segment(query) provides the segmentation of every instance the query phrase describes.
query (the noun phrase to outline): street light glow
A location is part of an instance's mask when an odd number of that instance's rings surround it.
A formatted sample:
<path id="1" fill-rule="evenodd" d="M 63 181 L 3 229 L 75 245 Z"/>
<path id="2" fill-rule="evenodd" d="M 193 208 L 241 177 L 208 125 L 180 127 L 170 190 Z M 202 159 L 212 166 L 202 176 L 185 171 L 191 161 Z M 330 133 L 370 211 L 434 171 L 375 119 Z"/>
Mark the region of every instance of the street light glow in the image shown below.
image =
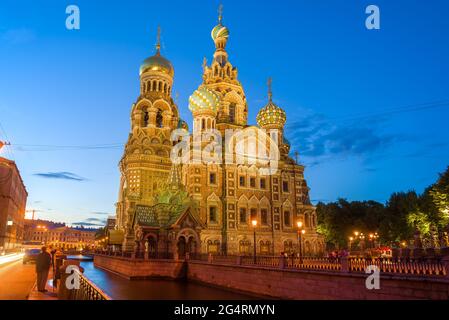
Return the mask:
<path id="1" fill-rule="evenodd" d="M 252 224 L 254 228 L 255 227 L 257 226 L 257 220 L 252 220 Z"/>
<path id="2" fill-rule="evenodd" d="M 298 228 L 302 228 L 303 224 L 302 221 L 298 221 L 297 224 Z"/>

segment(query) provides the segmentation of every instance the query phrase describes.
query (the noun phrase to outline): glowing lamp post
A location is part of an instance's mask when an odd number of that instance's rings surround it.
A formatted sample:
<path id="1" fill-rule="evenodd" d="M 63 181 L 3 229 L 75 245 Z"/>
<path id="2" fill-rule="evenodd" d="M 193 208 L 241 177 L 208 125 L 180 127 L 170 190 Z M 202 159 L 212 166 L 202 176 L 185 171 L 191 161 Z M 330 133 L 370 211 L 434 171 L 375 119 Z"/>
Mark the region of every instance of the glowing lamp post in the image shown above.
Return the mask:
<path id="1" fill-rule="evenodd" d="M 349 250 L 353 249 L 352 248 L 352 243 L 354 239 L 351 235 L 349 238 Z"/>
<path id="2" fill-rule="evenodd" d="M 255 220 L 252 220 L 253 231 L 254 239 L 253 238 L 254 243 L 254 247 L 253 260 L 255 265 L 256 263 L 256 232 L 257 220 L 253 219 Z"/>
<path id="3" fill-rule="evenodd" d="M 298 238 L 299 256 L 299 263 L 301 264 L 303 263 L 302 254 L 302 235 L 305 234 L 305 230 L 303 227 L 303 223 L 302 221 L 298 221 L 297 223 L 298 231 Z"/>

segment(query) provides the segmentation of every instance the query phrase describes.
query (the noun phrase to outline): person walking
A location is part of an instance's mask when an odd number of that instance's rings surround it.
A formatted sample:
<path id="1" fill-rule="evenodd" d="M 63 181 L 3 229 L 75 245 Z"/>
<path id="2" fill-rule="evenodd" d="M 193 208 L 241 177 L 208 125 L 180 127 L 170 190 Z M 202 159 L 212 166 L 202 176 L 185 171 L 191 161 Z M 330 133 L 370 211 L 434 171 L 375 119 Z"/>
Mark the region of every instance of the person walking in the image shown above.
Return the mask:
<path id="1" fill-rule="evenodd" d="M 47 290 L 45 289 L 51 264 L 51 255 L 47 252 L 47 248 L 45 246 L 41 248 L 41 253 L 37 256 L 36 261 L 37 286 L 39 292 L 46 292 Z"/>

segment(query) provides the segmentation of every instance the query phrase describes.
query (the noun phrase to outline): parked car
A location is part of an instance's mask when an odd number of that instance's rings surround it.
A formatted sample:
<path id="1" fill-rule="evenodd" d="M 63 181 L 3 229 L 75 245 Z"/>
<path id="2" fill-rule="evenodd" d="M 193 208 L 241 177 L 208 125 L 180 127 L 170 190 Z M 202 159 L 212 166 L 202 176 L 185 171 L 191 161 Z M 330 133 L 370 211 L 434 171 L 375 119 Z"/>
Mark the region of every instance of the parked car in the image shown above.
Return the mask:
<path id="1" fill-rule="evenodd" d="M 26 249 L 23 258 L 23 264 L 25 264 L 28 262 L 36 262 L 36 259 L 39 254 L 42 251 L 39 249 L 33 248 L 35 249 Z"/>

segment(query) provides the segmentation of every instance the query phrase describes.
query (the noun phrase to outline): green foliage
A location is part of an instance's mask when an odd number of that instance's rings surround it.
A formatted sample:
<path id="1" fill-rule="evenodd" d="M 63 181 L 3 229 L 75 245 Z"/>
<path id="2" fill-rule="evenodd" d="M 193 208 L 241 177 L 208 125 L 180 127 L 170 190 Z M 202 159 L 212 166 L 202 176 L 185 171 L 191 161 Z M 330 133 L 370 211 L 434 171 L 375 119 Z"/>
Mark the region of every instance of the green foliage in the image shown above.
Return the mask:
<path id="1" fill-rule="evenodd" d="M 434 185 L 429 186 L 420 196 L 414 191 L 393 193 L 385 205 L 374 201 L 356 201 L 350 202 L 344 199 L 340 199 L 335 202 L 325 204 L 321 202 L 317 204 L 318 232 L 324 235 L 328 243 L 338 247 L 347 245 L 349 236 L 356 230 L 360 232 L 379 232 L 381 242 L 388 244 L 412 238 L 416 228 L 424 235 L 428 235 L 432 225 L 439 230 L 447 228 L 449 221 L 449 166 Z"/>

